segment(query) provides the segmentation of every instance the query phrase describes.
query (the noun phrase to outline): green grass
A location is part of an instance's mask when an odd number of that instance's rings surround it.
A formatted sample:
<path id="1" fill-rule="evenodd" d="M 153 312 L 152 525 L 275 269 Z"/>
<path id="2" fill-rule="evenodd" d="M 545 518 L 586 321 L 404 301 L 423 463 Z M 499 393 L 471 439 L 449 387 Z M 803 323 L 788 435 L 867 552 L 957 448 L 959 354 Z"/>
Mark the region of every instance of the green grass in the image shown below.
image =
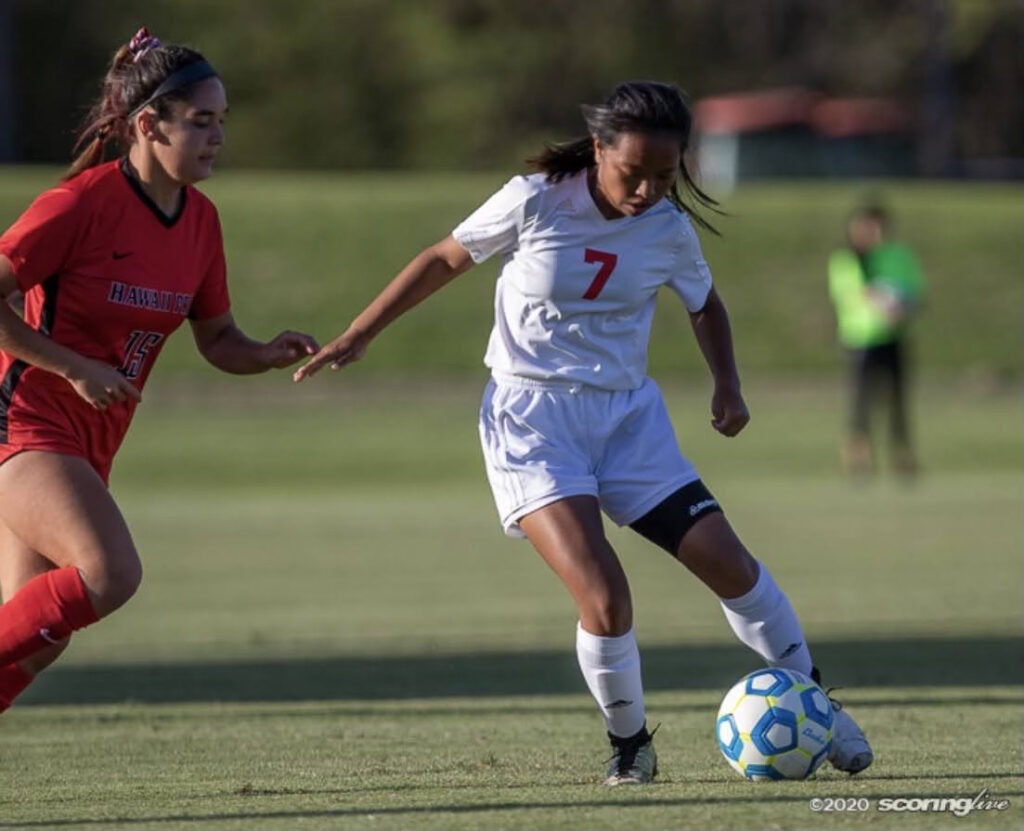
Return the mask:
<path id="1" fill-rule="evenodd" d="M 417 251 L 444 236 L 513 172 L 466 175 L 416 174 L 284 174 L 224 171 L 202 186 L 218 205 L 223 223 L 235 314 L 249 332 L 267 338 L 285 326 L 304 329 L 325 340 L 336 335 Z M 718 221 L 724 237 L 704 236 L 705 253 L 733 318 L 739 355 L 746 370 L 776 375 L 838 369 L 841 362 L 825 285 L 825 265 L 829 252 L 841 239 L 844 216 L 867 185 L 854 183 L 766 183 L 746 187 L 724 201 L 731 215 Z M 907 181 L 867 183 L 888 197 L 896 217 L 898 234 L 919 252 L 931 287 L 916 337 L 919 363 L 926 372 L 968 375 L 994 381 L 1020 374 L 1024 343 L 1021 336 L 1020 188 L 1010 185 Z M 491 320 L 495 263 L 488 263 L 464 276 L 412 314 L 397 322 L 372 348 L 373 361 L 351 370 L 361 377 L 386 372 L 473 372 L 479 368 Z M 688 321 L 678 301 L 666 294 L 656 316 L 651 364 L 656 372 L 700 373 L 700 354 L 691 344 Z M 37 192 L 53 182 L 58 172 L 51 169 L 0 168 L 0 227 L 15 219 Z M 164 365 L 173 370 L 193 371 L 199 362 L 182 338 L 165 350 Z"/>
<path id="2" fill-rule="evenodd" d="M 355 703 L 227 704 L 58 708 L 24 717 L 21 767 L 6 776 L 8 792 L 38 793 L 49 822 L 5 821 L 4 827 L 285 829 L 289 828 L 414 829 L 873 828 L 1008 828 L 1021 825 L 1019 754 L 985 741 L 1019 716 L 1020 690 L 994 687 L 979 702 L 977 687 L 949 687 L 913 695 L 864 693 L 857 698 L 858 714 L 879 734 L 891 735 L 878 771 L 852 780 L 828 770 L 809 783 L 749 784 L 736 777 L 718 756 L 711 733 L 716 696 L 709 692 L 654 693 L 649 702 L 662 718 L 661 761 L 666 772 L 661 783 L 646 789 L 608 791 L 592 782 L 604 756 L 588 701 L 578 696 Z M 889 815 L 876 810 L 880 797 L 976 795 L 983 789 L 1013 802 L 1010 811 L 974 814 L 962 819 L 935 813 Z M 812 814 L 809 799 L 822 796 L 868 798 L 873 807 L 864 813 Z M 35 776 L 52 764 L 55 751 L 64 759 L 42 794 Z M 53 731 L 74 731 L 77 744 L 53 746 Z M 973 725 L 969 744 L 961 732 L 937 727 L 949 722 Z M 87 770 L 91 788 L 80 781 Z"/>
<path id="3" fill-rule="evenodd" d="M 674 563 L 629 533 L 608 529 L 633 583 L 651 721 L 657 723 L 663 778 L 649 789 L 606 791 L 598 783 L 607 753 L 599 718 L 579 679 L 572 648 L 574 617 L 569 597 L 526 544 L 501 535 L 480 466 L 474 415 L 479 383 L 370 383 L 332 375 L 294 390 L 282 376 L 205 386 L 157 378 L 116 466 L 112 484 L 143 553 L 147 573 L 141 593 L 114 617 L 77 636 L 70 650 L 0 722 L 0 826 L 7 828 L 357 829 L 1018 828 L 1022 823 L 1020 505 L 1021 403 L 1015 394 L 981 394 L 946 384 L 925 384 L 917 395 L 925 474 L 911 487 L 884 477 L 858 488 L 837 475 L 834 457 L 841 398 L 833 383 L 755 382 L 747 388 L 755 419 L 737 440 L 719 438 L 706 424 L 706 388 L 669 386 L 668 397 L 679 434 L 749 546 L 768 563 L 798 608 L 817 660 L 876 744 L 877 764 L 855 779 L 825 770 L 811 783 L 747 784 L 726 767 L 713 742 L 714 711 L 728 686 L 758 661 L 735 643 L 714 600 Z M 882 797 L 973 796 L 983 790 L 1012 802 L 1010 812 L 889 814 L 876 810 Z M 811 797 L 865 797 L 873 802 L 867 813 L 814 814 Z"/>

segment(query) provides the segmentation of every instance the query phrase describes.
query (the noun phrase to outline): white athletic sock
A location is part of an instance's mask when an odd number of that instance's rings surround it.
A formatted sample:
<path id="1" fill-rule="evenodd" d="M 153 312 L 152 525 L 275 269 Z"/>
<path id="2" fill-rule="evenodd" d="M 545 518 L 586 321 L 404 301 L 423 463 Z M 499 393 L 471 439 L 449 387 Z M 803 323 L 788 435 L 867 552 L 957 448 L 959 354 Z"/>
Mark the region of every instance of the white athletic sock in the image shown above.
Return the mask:
<path id="1" fill-rule="evenodd" d="M 753 588 L 745 595 L 720 601 L 727 620 L 740 641 L 758 653 L 769 665 L 791 669 L 809 676 L 812 670 L 812 661 L 799 622 L 791 605 L 786 596 L 779 588 L 764 565 L 760 563 L 760 574 Z"/>
<path id="2" fill-rule="evenodd" d="M 645 716 L 639 652 L 633 628 L 619 637 L 602 637 L 586 632 L 578 623 L 576 641 L 578 661 L 585 680 L 600 709 L 609 733 L 622 738 L 633 736 L 644 726 Z"/>

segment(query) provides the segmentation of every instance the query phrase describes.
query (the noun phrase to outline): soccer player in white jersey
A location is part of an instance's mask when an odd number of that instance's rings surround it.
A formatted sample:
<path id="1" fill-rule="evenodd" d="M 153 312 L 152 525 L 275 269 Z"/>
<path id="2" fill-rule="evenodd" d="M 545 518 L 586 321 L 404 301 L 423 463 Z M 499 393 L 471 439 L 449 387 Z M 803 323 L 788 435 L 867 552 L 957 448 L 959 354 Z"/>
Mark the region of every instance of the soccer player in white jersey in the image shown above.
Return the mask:
<path id="1" fill-rule="evenodd" d="M 666 285 L 682 300 L 713 378 L 712 427 L 726 436 L 735 436 L 750 420 L 740 389 L 727 313 L 703 257 L 693 223 L 708 227 L 692 202 L 712 209 L 716 203 L 695 185 L 682 162 L 691 134 L 691 114 L 682 93 L 672 84 L 635 82 L 619 85 L 603 105 L 582 107 L 589 135 L 574 142 L 550 146 L 530 162 L 538 173 L 515 177 L 441 241 L 418 254 L 346 329 L 295 373 L 298 382 L 329 364 L 335 370 L 363 357 L 372 339 L 397 317 L 476 264 L 496 255 L 502 260 L 495 296 L 495 322 L 484 361 L 492 372 L 480 409 L 480 433 L 487 471 L 502 524 L 510 535 L 525 536 L 569 590 L 578 608 L 577 653 L 582 674 L 601 711 L 613 749 L 607 785 L 651 782 L 658 769 L 646 721 L 639 654 L 633 628 L 631 594 L 625 573 L 603 530 L 601 512 L 666 549 L 719 596 L 727 620 L 740 640 L 771 664 L 819 678 L 794 611 L 766 568 L 745 549 L 691 463 L 680 452 L 658 387 L 645 375 L 649 333 L 658 288 Z M 873 762 L 872 751 L 856 723 L 837 705 L 831 761 L 836 768 L 856 774 Z"/>

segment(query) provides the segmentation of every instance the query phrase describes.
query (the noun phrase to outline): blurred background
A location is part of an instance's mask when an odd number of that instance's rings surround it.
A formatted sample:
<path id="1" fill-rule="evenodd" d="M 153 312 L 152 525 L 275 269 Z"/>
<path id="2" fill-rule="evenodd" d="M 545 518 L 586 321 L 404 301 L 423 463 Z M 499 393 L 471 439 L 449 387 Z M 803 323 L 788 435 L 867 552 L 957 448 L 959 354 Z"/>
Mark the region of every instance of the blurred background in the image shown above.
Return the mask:
<path id="1" fill-rule="evenodd" d="M 267 0 L 104 0 L 1 0 L 0 19 L 0 162 L 64 162 L 69 137 L 114 47 L 142 22 L 165 38 L 199 47 L 217 64 L 232 94 L 231 144 L 225 162 L 242 167 L 340 169 L 505 169 L 549 139 L 579 132 L 578 103 L 601 99 L 619 80 L 642 77 L 675 79 L 698 103 L 708 138 L 735 137 L 741 146 L 741 175 L 864 175 L 1006 177 L 1024 176 L 1024 6 L 1020 0 L 867 0 L 853 4 L 836 0 L 556 0 L 540 3 L 509 3 L 498 0 L 298 0 L 284 4 Z"/>

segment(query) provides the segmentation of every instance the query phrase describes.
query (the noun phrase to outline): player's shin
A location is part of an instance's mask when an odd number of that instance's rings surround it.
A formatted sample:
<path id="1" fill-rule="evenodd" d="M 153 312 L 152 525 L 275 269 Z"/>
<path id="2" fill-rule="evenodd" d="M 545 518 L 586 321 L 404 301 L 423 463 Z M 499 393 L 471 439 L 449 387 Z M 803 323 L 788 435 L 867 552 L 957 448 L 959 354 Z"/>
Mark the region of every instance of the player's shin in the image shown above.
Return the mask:
<path id="1" fill-rule="evenodd" d="M 786 595 L 781 591 L 764 565 L 759 563 L 760 573 L 755 584 L 749 592 L 737 598 L 721 598 L 721 604 L 727 620 L 739 640 L 759 654 L 769 666 L 776 666 L 794 670 L 808 676 L 812 670 L 812 661 L 797 617 Z"/>
<path id="2" fill-rule="evenodd" d="M 22 693 L 34 680 L 35 676 L 17 664 L 13 663 L 6 666 L 0 667 L 0 712 L 7 710 L 13 703 L 16 697 Z"/>
<path id="3" fill-rule="evenodd" d="M 578 625 L 576 642 L 579 665 L 588 687 L 599 706 L 609 734 L 620 737 L 631 737 L 644 727 L 645 717 L 640 658 L 633 629 L 624 635 L 616 637 L 603 637 L 591 634 Z"/>
<path id="4" fill-rule="evenodd" d="M 0 668 L 10 665 L 68 637 L 74 631 L 96 622 L 98 618 L 78 570 L 70 567 L 49 571 L 30 580 L 0 607 Z"/>

